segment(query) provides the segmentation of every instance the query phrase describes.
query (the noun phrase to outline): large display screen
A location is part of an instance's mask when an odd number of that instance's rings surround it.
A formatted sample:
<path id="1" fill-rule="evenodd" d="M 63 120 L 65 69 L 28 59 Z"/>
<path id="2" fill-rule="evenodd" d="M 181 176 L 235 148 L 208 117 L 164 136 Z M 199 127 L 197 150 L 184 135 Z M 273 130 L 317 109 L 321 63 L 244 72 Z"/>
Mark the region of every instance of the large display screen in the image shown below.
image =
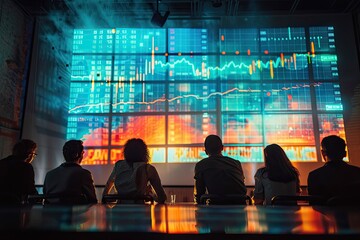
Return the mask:
<path id="1" fill-rule="evenodd" d="M 152 163 L 177 163 L 196 162 L 206 156 L 203 147 L 204 138 L 211 133 L 222 137 L 225 146 L 224 154 L 244 162 L 263 162 L 263 149 L 267 144 L 278 143 L 283 147 L 292 161 L 307 162 L 319 161 L 319 141 L 326 135 L 335 134 L 345 138 L 336 49 L 334 26 L 315 26 L 309 27 L 255 28 L 153 28 L 75 29 L 73 33 L 73 46 L 67 134 L 67 139 L 82 139 L 87 150 L 82 165 L 110 165 L 122 158 L 122 147 L 129 138 L 142 138 L 149 146 Z"/>

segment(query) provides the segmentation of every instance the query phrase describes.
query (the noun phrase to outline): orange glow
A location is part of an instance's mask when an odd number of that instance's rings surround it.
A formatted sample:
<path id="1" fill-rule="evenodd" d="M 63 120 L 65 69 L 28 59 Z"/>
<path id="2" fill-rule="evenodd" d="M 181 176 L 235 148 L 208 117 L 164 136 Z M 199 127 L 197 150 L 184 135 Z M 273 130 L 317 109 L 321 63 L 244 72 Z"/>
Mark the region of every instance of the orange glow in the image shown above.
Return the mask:
<path id="1" fill-rule="evenodd" d="M 227 53 L 224 51 L 222 51 L 221 54 L 224 55 Z"/>
<path id="2" fill-rule="evenodd" d="M 266 54 L 269 54 L 269 52 L 270 51 L 266 50 L 265 49 L 264 54 L 268 55 Z"/>
<path id="3" fill-rule="evenodd" d="M 247 51 L 247 55 L 250 56 L 251 54 L 251 52 L 249 48 Z"/>
<path id="4" fill-rule="evenodd" d="M 224 35 L 221 35 L 221 41 L 224 41 L 225 39 Z"/>
<path id="5" fill-rule="evenodd" d="M 273 62 L 273 60 L 270 60 L 270 76 L 273 80 L 274 76 Z"/>
<path id="6" fill-rule="evenodd" d="M 237 50 L 236 52 L 235 50 L 235 54 L 238 55 L 241 53 Z"/>
<path id="7" fill-rule="evenodd" d="M 284 67 L 284 55 L 282 52 L 280 55 L 281 62 L 281 66 Z"/>
<path id="8" fill-rule="evenodd" d="M 315 51 L 314 42 L 311 42 L 311 52 L 313 57 L 315 57 Z"/>

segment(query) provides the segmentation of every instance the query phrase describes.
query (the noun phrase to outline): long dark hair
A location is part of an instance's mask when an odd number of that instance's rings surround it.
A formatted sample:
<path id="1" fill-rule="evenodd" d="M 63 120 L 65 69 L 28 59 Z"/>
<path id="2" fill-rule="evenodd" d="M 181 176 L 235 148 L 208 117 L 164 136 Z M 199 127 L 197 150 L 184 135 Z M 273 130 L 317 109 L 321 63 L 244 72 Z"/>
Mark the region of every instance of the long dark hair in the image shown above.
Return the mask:
<path id="1" fill-rule="evenodd" d="M 128 140 L 125 144 L 124 149 L 124 157 L 127 163 L 131 166 L 132 166 L 134 162 L 144 162 L 148 163 L 150 159 L 149 151 L 147 146 L 145 142 L 142 139 L 138 138 L 133 138 Z"/>
<path id="2" fill-rule="evenodd" d="M 268 178 L 273 181 L 284 182 L 288 182 L 299 179 L 299 170 L 294 167 L 283 149 L 279 145 L 275 144 L 271 144 L 264 148 L 265 162 L 265 166 L 268 174 Z"/>

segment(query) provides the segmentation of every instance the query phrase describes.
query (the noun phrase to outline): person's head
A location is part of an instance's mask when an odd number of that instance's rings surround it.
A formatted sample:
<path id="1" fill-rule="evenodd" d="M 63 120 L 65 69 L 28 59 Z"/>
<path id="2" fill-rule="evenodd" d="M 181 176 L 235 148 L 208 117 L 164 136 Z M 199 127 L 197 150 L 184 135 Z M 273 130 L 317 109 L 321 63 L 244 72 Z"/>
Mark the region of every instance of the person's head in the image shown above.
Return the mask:
<path id="1" fill-rule="evenodd" d="M 24 160 L 26 162 L 27 162 L 31 163 L 36 155 L 37 145 L 35 142 L 29 139 L 22 139 L 14 145 L 12 151 L 12 155 Z"/>
<path id="2" fill-rule="evenodd" d="M 294 180 L 298 173 L 297 169 L 293 166 L 282 147 L 277 144 L 271 144 L 267 146 L 266 146 L 264 150 L 264 154 L 265 166 L 267 170 L 268 174 L 270 180 L 285 182 L 291 181 Z"/>
<path id="3" fill-rule="evenodd" d="M 331 136 L 324 137 L 321 142 L 321 152 L 323 157 L 325 161 L 341 161 L 345 156 L 346 158 L 346 145 L 345 140 L 335 135 L 329 135 Z"/>
<path id="4" fill-rule="evenodd" d="M 80 140 L 70 140 L 66 142 L 63 147 L 63 155 L 66 162 L 74 162 L 79 161 L 79 163 L 80 163 L 83 157 L 84 151 L 83 142 Z"/>
<path id="5" fill-rule="evenodd" d="M 204 142 L 205 150 L 206 154 L 210 156 L 212 155 L 216 155 L 221 153 L 223 149 L 223 146 L 222 141 L 220 137 L 216 135 L 211 135 L 207 136 Z"/>
<path id="6" fill-rule="evenodd" d="M 124 157 L 126 161 L 130 164 L 134 163 L 135 162 L 144 162 L 148 163 L 150 159 L 149 151 L 147 146 L 145 142 L 142 139 L 138 138 L 133 138 L 128 140 L 125 144 L 124 149 Z"/>

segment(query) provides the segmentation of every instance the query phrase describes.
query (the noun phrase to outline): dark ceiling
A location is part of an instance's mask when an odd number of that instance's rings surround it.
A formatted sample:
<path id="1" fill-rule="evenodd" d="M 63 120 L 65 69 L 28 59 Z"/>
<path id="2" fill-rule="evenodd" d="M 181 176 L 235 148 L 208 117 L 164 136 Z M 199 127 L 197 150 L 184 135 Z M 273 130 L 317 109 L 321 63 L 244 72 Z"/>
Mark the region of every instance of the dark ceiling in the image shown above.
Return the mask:
<path id="1" fill-rule="evenodd" d="M 172 17 L 210 17 L 227 16 L 254 15 L 264 14 L 265 15 L 273 15 L 314 14 L 322 14 L 349 13 L 360 12 L 360 0 L 163 0 L 159 1 L 158 8 L 160 12 L 170 11 Z M 134 12 L 139 15 L 152 14 L 157 7 L 157 0 L 12 0 L 22 6 L 23 9 L 33 16 L 44 15 L 48 14 L 54 10 L 59 10 L 71 13 L 75 13 L 80 9 L 85 9 L 89 11 L 101 9 L 105 9 L 112 14 L 134 15 Z"/>

